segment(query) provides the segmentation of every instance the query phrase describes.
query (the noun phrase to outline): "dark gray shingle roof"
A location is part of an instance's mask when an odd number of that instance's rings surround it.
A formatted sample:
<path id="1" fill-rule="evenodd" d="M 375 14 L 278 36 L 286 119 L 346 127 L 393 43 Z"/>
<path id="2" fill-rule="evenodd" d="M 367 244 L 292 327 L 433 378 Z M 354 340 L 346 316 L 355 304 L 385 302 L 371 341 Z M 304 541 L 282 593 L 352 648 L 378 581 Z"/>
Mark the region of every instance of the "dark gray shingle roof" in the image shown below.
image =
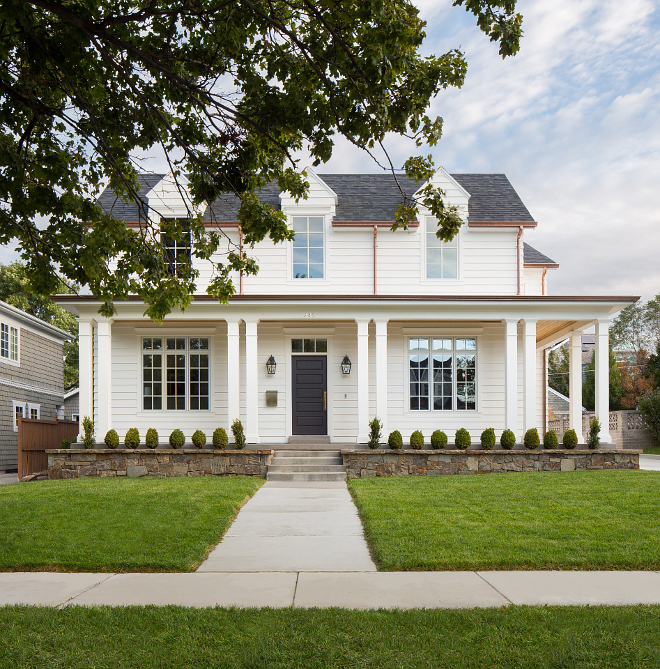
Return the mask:
<path id="1" fill-rule="evenodd" d="M 397 208 L 402 200 L 399 185 L 408 196 L 412 196 L 421 185 L 403 176 L 398 176 L 398 185 L 391 174 L 320 174 L 319 176 L 339 196 L 335 221 L 394 221 Z M 470 194 L 468 209 L 470 222 L 534 222 L 533 218 L 504 174 L 453 174 L 453 178 Z M 236 221 L 240 203 L 234 195 L 230 194 L 217 200 L 205 212 L 204 221 Z M 98 200 L 104 209 L 127 221 L 139 221 L 137 206 L 118 200 L 112 191 L 106 189 Z M 262 190 L 260 196 L 263 201 L 279 208 L 279 190 L 274 182 Z M 145 194 L 159 182 L 163 175 L 143 175 L 141 194 Z"/>
<path id="2" fill-rule="evenodd" d="M 117 219 L 123 220 L 127 222 L 136 222 L 144 218 L 144 213 L 140 216 L 139 208 L 137 204 L 119 199 L 111 189 L 106 188 L 102 193 L 97 201 L 105 212 L 111 214 Z M 165 174 L 140 174 L 138 178 L 140 185 L 140 199 L 147 205 L 147 198 L 143 197 L 164 178 Z"/>
<path id="3" fill-rule="evenodd" d="M 523 247 L 524 261 L 525 264 L 557 264 L 557 263 L 537 250 L 526 243 L 523 243 Z"/>

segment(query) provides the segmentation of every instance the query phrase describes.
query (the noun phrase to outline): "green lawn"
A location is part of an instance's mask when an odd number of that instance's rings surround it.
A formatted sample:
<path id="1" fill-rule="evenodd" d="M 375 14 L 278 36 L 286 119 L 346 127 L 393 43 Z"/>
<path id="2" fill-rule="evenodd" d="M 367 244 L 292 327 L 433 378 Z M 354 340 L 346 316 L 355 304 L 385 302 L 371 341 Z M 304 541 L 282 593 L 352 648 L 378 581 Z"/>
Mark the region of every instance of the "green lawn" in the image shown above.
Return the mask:
<path id="1" fill-rule="evenodd" d="M 250 477 L 145 478 L 102 478 L 35 482 L 0 486 L 0 571 L 56 570 L 61 571 L 193 571 L 219 541 L 241 506 L 264 483 L 261 479 Z"/>
<path id="2" fill-rule="evenodd" d="M 133 667 L 268 669 L 437 668 L 562 669 L 575 668 L 623 669 L 660 667 L 660 607 L 541 608 L 509 607 L 503 610 L 349 611 L 336 609 L 310 610 L 140 608 L 70 608 L 0 607 L 0 665 L 3 669 L 67 667 L 73 669 Z"/>
<path id="3" fill-rule="evenodd" d="M 653 447 L 648 447 L 644 449 L 643 448 L 643 453 L 646 454 L 651 454 L 660 455 L 660 446 L 655 446 Z"/>
<path id="4" fill-rule="evenodd" d="M 519 473 L 502 475 L 374 478 L 349 481 L 349 488 L 357 504 L 374 557 L 381 570 L 586 569 L 660 569 L 660 472 L 631 470 L 558 473 Z"/>

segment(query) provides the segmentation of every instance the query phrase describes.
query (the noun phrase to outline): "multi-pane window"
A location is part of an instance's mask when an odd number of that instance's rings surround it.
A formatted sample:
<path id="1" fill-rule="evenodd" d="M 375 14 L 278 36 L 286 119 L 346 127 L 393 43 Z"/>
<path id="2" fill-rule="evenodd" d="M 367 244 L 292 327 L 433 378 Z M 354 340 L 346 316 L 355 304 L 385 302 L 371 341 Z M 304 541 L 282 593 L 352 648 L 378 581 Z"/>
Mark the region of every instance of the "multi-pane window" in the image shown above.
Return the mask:
<path id="1" fill-rule="evenodd" d="M 17 432 L 18 417 L 20 416 L 21 418 L 25 416 L 25 403 L 13 401 L 13 431 Z"/>
<path id="2" fill-rule="evenodd" d="M 293 229 L 295 236 L 293 243 L 293 278 L 324 278 L 324 218 L 312 216 L 307 217 L 295 216 L 293 220 Z"/>
<path id="3" fill-rule="evenodd" d="M 143 410 L 160 410 L 164 408 L 168 410 L 208 410 L 210 406 L 210 385 L 209 374 L 210 366 L 209 339 L 197 337 L 144 337 L 142 341 L 143 395 Z"/>
<path id="4" fill-rule="evenodd" d="M 161 243 L 165 261 L 169 273 L 178 276 L 181 267 L 190 263 L 191 256 L 190 237 L 187 220 L 178 220 L 183 228 L 183 231 L 180 237 L 176 239 L 167 235 L 163 227 L 161 227 Z"/>
<path id="5" fill-rule="evenodd" d="M 409 370 L 409 393 L 411 410 L 432 410 L 437 411 L 460 410 L 476 410 L 476 339 L 463 337 L 452 338 L 444 337 L 433 337 L 429 338 L 412 338 L 408 340 Z"/>
<path id="6" fill-rule="evenodd" d="M 158 410 L 162 409 L 162 338 L 143 338 L 142 343 L 143 391 L 143 409 L 148 410 Z"/>
<path id="7" fill-rule="evenodd" d="M 3 323 L 0 326 L 0 356 L 14 361 L 18 361 L 18 329 Z"/>
<path id="8" fill-rule="evenodd" d="M 458 235 L 450 242 L 441 241 L 436 235 L 437 225 L 435 218 L 427 218 L 426 233 L 426 275 L 428 279 L 456 279 L 458 276 Z"/>
<path id="9" fill-rule="evenodd" d="M 327 339 L 301 338 L 292 339 L 292 353 L 327 353 Z"/>
<path id="10" fill-rule="evenodd" d="M 30 407 L 30 419 L 38 419 L 39 417 L 39 412 L 38 408 L 32 407 Z"/>

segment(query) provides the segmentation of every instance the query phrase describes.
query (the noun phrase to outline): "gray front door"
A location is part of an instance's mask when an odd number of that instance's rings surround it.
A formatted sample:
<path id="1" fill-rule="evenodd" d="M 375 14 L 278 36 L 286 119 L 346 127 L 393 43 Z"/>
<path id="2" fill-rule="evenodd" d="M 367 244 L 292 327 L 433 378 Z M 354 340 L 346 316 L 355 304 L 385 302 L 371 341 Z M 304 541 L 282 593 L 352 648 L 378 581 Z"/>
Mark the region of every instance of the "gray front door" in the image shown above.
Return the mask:
<path id="1" fill-rule="evenodd" d="M 293 397 L 292 408 L 292 435 L 327 435 L 327 356 L 292 356 L 292 393 Z"/>

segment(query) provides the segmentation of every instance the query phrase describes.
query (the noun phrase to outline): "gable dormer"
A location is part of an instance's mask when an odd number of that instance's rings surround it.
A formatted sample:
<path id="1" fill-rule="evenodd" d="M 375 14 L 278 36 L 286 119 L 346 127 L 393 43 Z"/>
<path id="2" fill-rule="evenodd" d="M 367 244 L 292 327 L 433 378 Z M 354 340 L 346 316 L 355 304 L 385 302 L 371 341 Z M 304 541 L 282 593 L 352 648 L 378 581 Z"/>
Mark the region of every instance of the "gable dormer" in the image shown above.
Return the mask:
<path id="1" fill-rule="evenodd" d="M 155 223 L 159 223 L 161 219 L 182 219 L 189 218 L 191 214 L 203 213 L 207 208 L 206 202 L 198 206 L 193 205 L 188 188 L 189 180 L 182 174 L 175 180 L 172 174 L 168 173 L 159 181 L 152 188 L 146 195 L 150 210 L 150 219 Z"/>
<path id="2" fill-rule="evenodd" d="M 334 190 L 310 168 L 308 167 L 303 170 L 309 184 L 309 191 L 306 199 L 301 199 L 296 202 L 295 198 L 288 192 L 280 193 L 280 202 L 282 211 L 289 216 L 296 215 L 301 213 L 322 215 L 334 218 L 338 202 L 338 197 Z"/>

